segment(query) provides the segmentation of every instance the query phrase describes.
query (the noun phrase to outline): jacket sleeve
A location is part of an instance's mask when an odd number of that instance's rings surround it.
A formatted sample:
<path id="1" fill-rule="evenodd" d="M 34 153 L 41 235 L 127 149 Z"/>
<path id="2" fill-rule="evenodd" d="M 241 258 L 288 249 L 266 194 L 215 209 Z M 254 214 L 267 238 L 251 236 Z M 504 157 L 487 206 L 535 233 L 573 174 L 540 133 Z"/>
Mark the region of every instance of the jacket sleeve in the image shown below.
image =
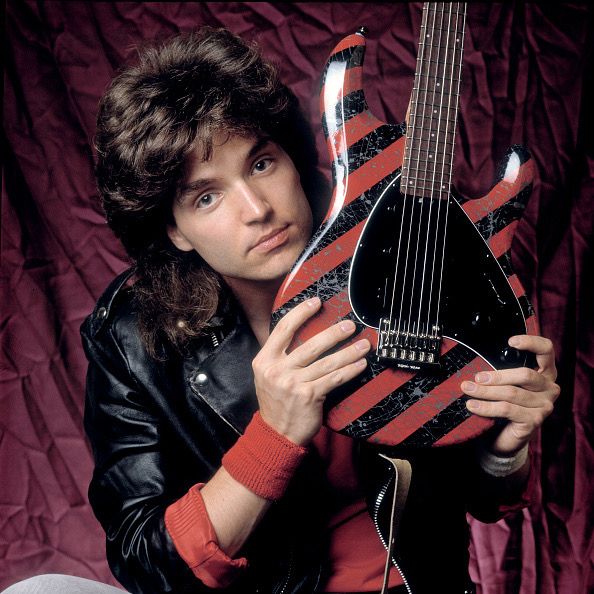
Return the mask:
<path id="1" fill-rule="evenodd" d="M 90 502 L 106 533 L 107 558 L 112 572 L 129 592 L 147 594 L 173 592 L 179 593 L 211 591 L 190 569 L 179 553 L 165 525 L 165 510 L 180 499 L 188 501 L 188 494 L 168 493 L 168 485 L 180 483 L 167 475 L 180 465 L 169 460 L 161 444 L 163 427 L 149 393 L 138 382 L 130 370 L 124 348 L 116 338 L 113 328 L 106 323 L 98 333 L 91 318 L 82 327 L 83 344 L 89 361 L 85 411 L 85 428 L 92 447 L 96 465 L 89 491 Z M 217 568 L 208 570 L 209 559 L 220 564 L 221 555 L 211 553 L 218 546 L 209 538 L 204 538 L 211 554 L 205 556 L 207 574 L 217 575 Z M 224 572 L 243 568 L 246 563 L 231 560 L 220 568 Z M 204 515 L 200 524 L 208 534 L 214 534 L 208 518 Z M 209 585 L 221 586 L 214 579 Z"/>

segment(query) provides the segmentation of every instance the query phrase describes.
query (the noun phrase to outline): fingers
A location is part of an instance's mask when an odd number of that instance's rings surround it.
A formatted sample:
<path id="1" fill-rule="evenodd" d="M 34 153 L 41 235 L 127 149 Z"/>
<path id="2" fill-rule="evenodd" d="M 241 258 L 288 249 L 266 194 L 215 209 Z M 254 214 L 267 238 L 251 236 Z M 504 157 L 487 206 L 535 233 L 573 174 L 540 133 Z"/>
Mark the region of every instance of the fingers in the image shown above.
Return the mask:
<path id="1" fill-rule="evenodd" d="M 512 347 L 522 350 L 526 350 L 532 352 L 536 355 L 537 362 L 539 366 L 538 372 L 546 376 L 555 381 L 557 374 L 555 359 L 554 349 L 552 341 L 544 337 L 533 335 L 518 335 L 510 337 L 508 342 Z"/>
<path id="2" fill-rule="evenodd" d="M 322 358 L 310 364 L 304 369 L 301 376 L 304 381 L 314 381 L 327 375 L 337 371 L 351 364 L 358 363 L 359 373 L 366 364 L 365 356 L 369 351 L 371 347 L 370 342 L 366 339 L 362 339 L 357 341 L 353 344 L 346 347 L 337 352 Z"/>
<path id="3" fill-rule="evenodd" d="M 526 390 L 537 391 L 543 390 L 550 383 L 550 379 L 534 370 L 524 367 L 512 369 L 485 371 L 479 373 L 474 377 L 477 394 L 485 394 L 487 398 L 490 391 L 481 389 L 485 386 L 520 386 Z M 492 390 L 493 393 L 501 393 L 501 389 Z M 473 386 L 467 385 L 467 388 L 472 389 Z M 467 384 L 471 382 L 465 382 Z"/>
<path id="4" fill-rule="evenodd" d="M 492 385 L 464 381 L 461 385 L 463 392 L 473 398 L 466 402 L 467 408 L 474 414 L 485 417 L 506 419 L 514 423 L 521 424 L 528 432 L 540 426 L 553 410 L 553 403 L 559 394 L 559 386 L 533 370 L 523 368 L 496 372 L 486 372 L 492 378 Z M 506 384 L 505 381 L 516 381 L 521 385 Z M 476 375 L 480 378 L 485 372 Z"/>
<path id="5" fill-rule="evenodd" d="M 473 397 L 485 400 L 502 401 L 527 407 L 540 407 L 546 402 L 553 403 L 559 395 L 560 387 L 543 374 L 527 368 L 518 368 L 497 371 L 481 372 L 475 376 L 475 382 L 463 381 L 461 387 L 464 393 Z"/>
<path id="6" fill-rule="evenodd" d="M 538 371 L 526 368 L 487 371 L 476 374 L 474 382 L 466 381 L 462 382 L 461 387 L 464 393 L 472 397 L 467 403 L 468 409 L 475 414 L 486 417 L 506 419 L 531 430 L 541 425 L 544 420 L 553 411 L 553 404 L 560 392 L 559 386 L 555 383 L 556 373 L 552 342 L 540 336 L 521 335 L 510 338 L 509 342 L 511 346 L 536 353 L 540 368 Z"/>
<path id="7" fill-rule="evenodd" d="M 483 401 L 500 402 L 520 406 L 526 408 L 536 408 L 551 405 L 558 395 L 558 386 L 552 383 L 548 384 L 541 390 L 535 391 L 524 389 L 523 387 L 514 385 L 484 386 L 476 384 L 472 382 L 463 382 L 461 386 L 464 393 L 472 397 Z"/>
<path id="8" fill-rule="evenodd" d="M 279 354 L 285 351 L 289 346 L 297 330 L 310 318 L 318 312 L 321 306 L 321 301 L 318 297 L 314 297 L 299 304 L 284 316 L 278 323 L 271 333 L 266 342 L 266 349 L 275 354 Z"/>
<path id="9" fill-rule="evenodd" d="M 482 417 L 506 419 L 511 422 L 523 425 L 531 432 L 535 428 L 541 426 L 544 421 L 551 413 L 553 409 L 553 404 L 548 400 L 541 402 L 539 406 L 530 407 L 523 404 L 514 404 L 508 401 L 492 401 L 470 400 L 465 404 L 472 413 Z"/>
<path id="10" fill-rule="evenodd" d="M 345 383 L 353 379 L 360 374 L 367 364 L 367 360 L 363 357 L 354 362 L 343 366 L 309 383 L 316 397 L 321 399 L 325 399 L 326 395 L 332 390 Z"/>
<path id="11" fill-rule="evenodd" d="M 349 338 L 354 332 L 356 328 L 355 323 L 347 319 L 342 321 L 320 332 L 295 349 L 289 356 L 292 362 L 296 365 L 304 367 L 312 363 L 327 351 L 341 342 Z"/>

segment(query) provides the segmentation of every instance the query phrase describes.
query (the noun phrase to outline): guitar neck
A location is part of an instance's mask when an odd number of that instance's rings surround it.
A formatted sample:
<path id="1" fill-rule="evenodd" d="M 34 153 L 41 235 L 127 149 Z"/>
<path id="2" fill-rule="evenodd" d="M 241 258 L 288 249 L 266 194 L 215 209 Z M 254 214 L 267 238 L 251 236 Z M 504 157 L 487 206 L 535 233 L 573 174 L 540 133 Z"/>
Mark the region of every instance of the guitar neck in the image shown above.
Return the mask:
<path id="1" fill-rule="evenodd" d="M 406 139 L 406 144 L 402 172 L 401 188 L 403 193 L 418 196 L 448 198 L 451 181 L 463 50 L 466 3 L 447 3 L 425 2 L 423 9 L 421 31 Z"/>

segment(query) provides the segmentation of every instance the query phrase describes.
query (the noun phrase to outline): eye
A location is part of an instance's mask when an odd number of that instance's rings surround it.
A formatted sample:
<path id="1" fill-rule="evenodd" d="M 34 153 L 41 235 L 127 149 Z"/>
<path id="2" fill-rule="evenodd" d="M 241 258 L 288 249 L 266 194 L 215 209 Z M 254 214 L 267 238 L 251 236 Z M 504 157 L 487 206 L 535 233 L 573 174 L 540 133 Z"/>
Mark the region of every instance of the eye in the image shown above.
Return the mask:
<path id="1" fill-rule="evenodd" d="M 270 168 L 273 162 L 273 158 L 267 157 L 265 158 L 259 159 L 254 165 L 253 170 L 257 173 L 259 173 L 265 171 Z"/>
<path id="2" fill-rule="evenodd" d="M 221 194 L 213 193 L 202 194 L 197 200 L 196 203 L 196 207 L 200 209 L 207 208 L 216 202 L 219 198 Z"/>

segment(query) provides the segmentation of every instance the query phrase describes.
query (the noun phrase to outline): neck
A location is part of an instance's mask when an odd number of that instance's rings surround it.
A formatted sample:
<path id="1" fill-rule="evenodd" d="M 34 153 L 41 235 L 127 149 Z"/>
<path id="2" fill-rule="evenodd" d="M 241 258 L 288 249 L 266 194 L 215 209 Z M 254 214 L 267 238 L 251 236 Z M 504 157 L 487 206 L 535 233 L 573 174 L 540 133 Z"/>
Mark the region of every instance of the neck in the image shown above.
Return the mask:
<path id="1" fill-rule="evenodd" d="M 427 2 L 424 6 L 419 49 L 407 128 L 406 144 L 402 172 L 401 186 L 407 195 L 448 199 L 451 182 L 462 61 L 466 3 L 449 3 Z"/>
<path id="2" fill-rule="evenodd" d="M 274 300 L 282 282 L 282 279 L 277 279 L 270 281 L 248 281 L 231 278 L 224 279 L 242 308 L 258 342 L 262 345 L 266 342 L 270 332 L 270 321 Z"/>

